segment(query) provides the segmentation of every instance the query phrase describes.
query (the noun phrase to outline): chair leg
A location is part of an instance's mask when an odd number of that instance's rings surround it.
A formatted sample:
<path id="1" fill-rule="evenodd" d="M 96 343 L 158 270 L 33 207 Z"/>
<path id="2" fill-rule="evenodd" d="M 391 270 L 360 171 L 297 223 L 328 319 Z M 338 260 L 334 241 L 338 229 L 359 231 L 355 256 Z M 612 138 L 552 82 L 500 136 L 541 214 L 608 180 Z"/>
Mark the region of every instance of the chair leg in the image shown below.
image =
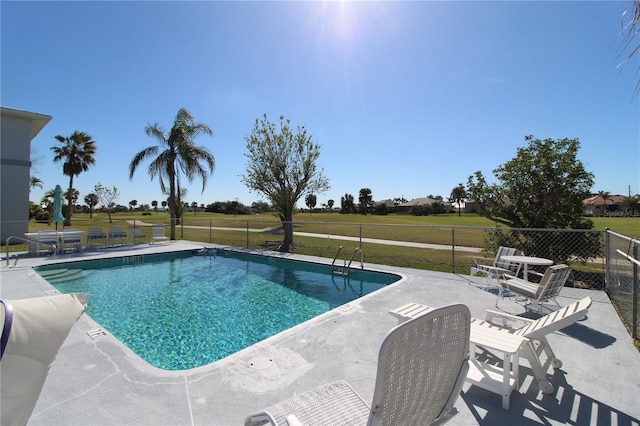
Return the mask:
<path id="1" fill-rule="evenodd" d="M 561 360 L 556 357 L 546 337 L 543 337 L 539 339 L 540 350 L 544 352 L 547 358 L 549 363 L 555 368 L 561 368 L 563 364 Z"/>
<path id="2" fill-rule="evenodd" d="M 548 380 L 546 376 L 546 372 L 543 368 L 537 355 L 535 350 L 532 346 L 534 342 L 526 342 L 522 348 L 523 354 L 529 363 L 536 379 L 537 379 L 539 389 L 542 393 L 547 394 L 553 393 L 553 386 Z"/>

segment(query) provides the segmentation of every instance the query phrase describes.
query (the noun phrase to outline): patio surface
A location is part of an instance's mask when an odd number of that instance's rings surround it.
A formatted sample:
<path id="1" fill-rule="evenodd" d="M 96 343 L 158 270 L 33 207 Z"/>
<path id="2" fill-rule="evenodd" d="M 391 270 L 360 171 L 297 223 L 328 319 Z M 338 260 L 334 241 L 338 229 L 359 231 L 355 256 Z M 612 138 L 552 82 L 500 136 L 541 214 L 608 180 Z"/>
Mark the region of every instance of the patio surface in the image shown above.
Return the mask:
<path id="1" fill-rule="evenodd" d="M 100 326 L 86 314 L 80 318 L 61 349 L 28 425 L 242 425 L 246 416 L 273 403 L 332 380 L 346 379 L 366 401 L 372 397 L 379 346 L 387 332 L 399 322 L 387 312 L 409 302 L 438 306 L 457 302 L 466 304 L 474 317 L 484 318 L 484 310 L 494 308 L 496 295 L 480 288 L 484 278 L 421 270 L 366 264 L 366 269 L 397 273 L 404 277 L 401 281 L 272 337 L 210 365 L 184 371 L 166 371 L 151 366 L 110 335 L 93 340 L 86 333 Z M 512 393 L 510 410 L 502 410 L 500 396 L 466 384 L 456 406 L 459 412 L 448 424 L 454 425 L 557 424 L 586 425 L 640 425 L 640 356 L 605 292 L 564 288 L 558 302 L 563 306 L 588 295 L 594 300 L 587 318 L 547 337 L 557 356 L 563 363 L 563 368 L 549 371 L 554 393 L 547 395 L 540 393 L 526 361 L 520 363 L 520 388 Z M 177 241 L 167 245 L 138 244 L 112 249 L 96 249 L 56 257 L 20 258 L 16 266 L 7 267 L 4 258 L 0 270 L 0 296 L 10 299 L 43 296 L 54 288 L 30 269 L 35 265 L 73 260 L 203 248 L 203 243 Z M 521 314 L 525 309 L 507 297 L 499 306 L 508 313 Z M 277 256 L 329 263 L 328 259 L 273 253 Z M 478 285 L 469 285 L 470 278 Z"/>

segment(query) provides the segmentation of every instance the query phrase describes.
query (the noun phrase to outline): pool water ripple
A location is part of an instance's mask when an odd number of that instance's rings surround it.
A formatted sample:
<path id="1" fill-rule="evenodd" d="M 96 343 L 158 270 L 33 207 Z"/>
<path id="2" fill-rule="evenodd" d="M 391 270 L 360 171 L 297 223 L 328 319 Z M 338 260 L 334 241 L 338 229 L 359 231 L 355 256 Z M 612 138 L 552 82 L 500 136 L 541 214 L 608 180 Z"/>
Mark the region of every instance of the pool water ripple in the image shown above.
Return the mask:
<path id="1" fill-rule="evenodd" d="M 66 263 L 67 268 L 85 269 L 83 274 L 46 274 L 47 266 L 36 269 L 62 293 L 85 292 L 90 294 L 88 314 L 137 354 L 156 367 L 171 370 L 183 370 L 208 364 L 380 288 L 400 278 L 396 275 L 362 272 L 359 279 L 332 276 L 327 266 L 279 259 L 273 260 L 258 256 L 231 253 L 217 256 L 181 256 L 160 261 L 137 261 L 132 265 L 122 265 L 123 261 L 113 260 L 119 266 L 109 266 L 109 262 L 101 263 L 97 269 L 89 262 Z"/>

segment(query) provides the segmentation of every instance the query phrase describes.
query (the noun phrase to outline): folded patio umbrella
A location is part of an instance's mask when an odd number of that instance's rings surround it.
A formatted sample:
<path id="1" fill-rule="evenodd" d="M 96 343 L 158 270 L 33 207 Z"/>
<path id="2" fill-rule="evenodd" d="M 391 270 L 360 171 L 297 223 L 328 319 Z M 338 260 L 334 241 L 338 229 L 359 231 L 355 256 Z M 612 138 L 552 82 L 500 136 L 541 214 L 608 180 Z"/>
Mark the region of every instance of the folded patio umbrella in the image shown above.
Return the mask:
<path id="1" fill-rule="evenodd" d="M 54 201 L 53 216 L 52 220 L 56 225 L 56 231 L 57 229 L 57 223 L 64 222 L 64 217 L 62 214 L 62 190 L 60 185 L 56 185 L 54 192 Z"/>

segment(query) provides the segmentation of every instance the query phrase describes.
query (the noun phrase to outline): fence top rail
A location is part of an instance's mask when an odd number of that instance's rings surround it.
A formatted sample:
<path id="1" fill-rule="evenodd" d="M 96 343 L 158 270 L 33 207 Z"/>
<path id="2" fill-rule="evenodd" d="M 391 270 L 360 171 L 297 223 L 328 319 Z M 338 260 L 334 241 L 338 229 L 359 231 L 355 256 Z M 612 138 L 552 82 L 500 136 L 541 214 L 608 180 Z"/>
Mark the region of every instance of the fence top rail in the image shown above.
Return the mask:
<path id="1" fill-rule="evenodd" d="M 608 234 L 610 234 L 616 237 L 627 240 L 632 244 L 640 244 L 640 240 L 621 234 L 617 233 L 614 231 L 612 231 L 607 228 L 604 232 Z"/>
<path id="2" fill-rule="evenodd" d="M 251 222 L 264 224 L 270 226 L 277 224 L 293 224 L 294 226 L 315 225 L 330 225 L 335 227 L 344 226 L 383 227 L 405 227 L 442 229 L 493 230 L 524 232 L 552 232 L 575 233 L 589 233 L 604 234 L 608 230 L 584 229 L 567 229 L 545 228 L 517 228 L 498 226 L 468 226 L 446 225 L 432 225 L 409 223 L 379 223 L 357 222 L 294 221 L 282 221 L 274 217 L 273 220 L 261 220 L 225 218 L 204 218 L 191 217 L 187 218 L 183 218 L 181 222 L 185 225 L 201 222 L 216 222 L 221 223 L 228 222 L 240 224 L 243 226 Z"/>

